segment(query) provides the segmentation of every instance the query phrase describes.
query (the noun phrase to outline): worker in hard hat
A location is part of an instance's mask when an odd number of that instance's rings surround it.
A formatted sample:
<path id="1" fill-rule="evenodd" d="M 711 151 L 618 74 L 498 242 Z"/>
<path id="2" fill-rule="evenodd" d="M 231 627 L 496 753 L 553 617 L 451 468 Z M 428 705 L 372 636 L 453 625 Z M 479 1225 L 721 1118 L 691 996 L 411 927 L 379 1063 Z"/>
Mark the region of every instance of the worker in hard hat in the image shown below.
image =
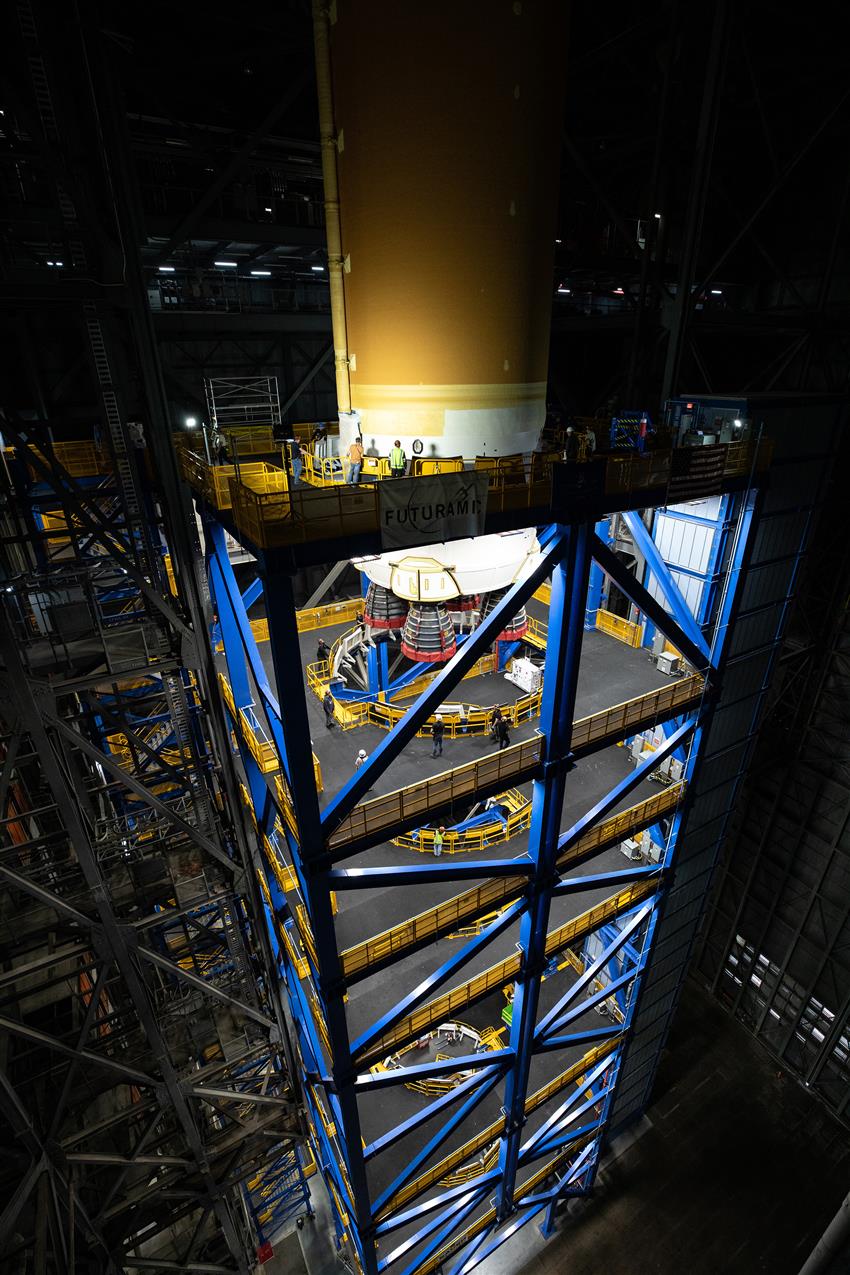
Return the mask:
<path id="1" fill-rule="evenodd" d="M 389 462 L 391 474 L 392 478 L 400 478 L 405 476 L 406 470 L 406 456 L 399 439 L 396 439 L 390 451 Z"/>
<path id="2" fill-rule="evenodd" d="M 365 750 L 361 748 L 358 752 L 355 762 L 355 769 L 358 769 L 362 767 L 368 759 L 368 756 Z"/>

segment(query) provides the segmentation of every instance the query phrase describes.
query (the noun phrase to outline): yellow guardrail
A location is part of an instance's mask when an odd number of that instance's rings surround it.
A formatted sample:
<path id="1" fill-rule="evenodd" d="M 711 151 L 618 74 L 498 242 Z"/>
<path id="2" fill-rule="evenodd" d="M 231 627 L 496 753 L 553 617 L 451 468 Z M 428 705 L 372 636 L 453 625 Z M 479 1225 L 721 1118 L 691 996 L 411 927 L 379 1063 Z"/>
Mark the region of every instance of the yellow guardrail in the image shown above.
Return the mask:
<path id="1" fill-rule="evenodd" d="M 630 734 L 636 724 L 669 714 L 676 708 L 681 708 L 699 701 L 704 691 L 705 681 L 698 673 L 668 685 L 574 722 L 570 746 L 575 750 L 605 740 L 619 740 Z"/>
<path id="2" fill-rule="evenodd" d="M 473 918 L 489 911 L 496 911 L 523 892 L 528 878 L 519 874 L 488 880 L 342 952 L 340 958 L 344 974 L 348 977 L 357 974 L 390 956 L 399 956 L 420 942 L 441 937 Z M 684 784 L 678 783 L 632 806 L 591 829 L 559 857 L 556 865 L 559 871 L 597 850 L 613 845 L 674 811 L 684 793 Z"/>
<path id="3" fill-rule="evenodd" d="M 444 473 L 463 472 L 466 463 L 461 455 L 455 457 L 430 458 L 414 457 L 411 462 L 410 476 L 430 476 Z"/>
<path id="4" fill-rule="evenodd" d="M 521 774 L 529 777 L 540 757 L 541 737 L 536 737 L 428 779 L 359 804 L 332 834 L 329 842 L 330 848 L 338 848 L 353 840 L 375 835 L 412 816 L 421 816 L 425 823 L 431 809 L 448 804 L 457 798 L 473 795 L 483 785 L 497 780 L 516 781 Z M 573 722 L 572 749 L 620 740 L 638 725 L 697 702 L 703 694 L 704 678 L 694 675 Z"/>
<path id="5" fill-rule="evenodd" d="M 324 604 L 314 608 L 302 608 L 297 613 L 297 624 L 299 633 L 305 632 L 355 620 L 358 613 L 363 610 L 364 598 L 350 598 L 337 602 Z"/>
<path id="6" fill-rule="evenodd" d="M 641 625 L 628 620 L 599 607 L 596 614 L 596 628 L 634 648 L 640 648 L 643 630 Z"/>
<path id="7" fill-rule="evenodd" d="M 551 601 L 551 585 L 547 582 L 543 582 L 534 593 L 533 597 L 537 600 L 544 603 L 548 606 Z"/>
<path id="8" fill-rule="evenodd" d="M 494 799 L 500 805 L 507 806 L 508 814 L 504 819 L 494 817 L 492 821 L 461 831 L 448 830 L 444 835 L 443 852 L 448 854 L 482 850 L 487 846 L 506 841 L 529 827 L 531 815 L 531 801 L 519 789 L 511 789 Z M 428 853 L 434 853 L 434 828 L 422 828 L 393 838 L 392 844 L 408 849 Z"/>
<path id="9" fill-rule="evenodd" d="M 112 472 L 112 465 L 110 455 L 107 448 L 97 446 L 93 440 L 79 440 L 64 442 L 55 442 L 52 449 L 56 460 L 72 477 L 88 477 Z M 39 448 L 32 448 L 33 453 L 49 466 L 50 462 L 47 454 Z M 35 481 L 42 481 L 43 475 L 35 466 L 29 465 L 31 476 Z"/>
<path id="10" fill-rule="evenodd" d="M 515 953 L 470 980 L 420 1007 L 402 1020 L 373 1046 L 355 1059 L 357 1066 L 368 1066 L 410 1039 L 421 1035 L 440 1022 L 450 1019 L 459 1011 L 515 980 L 521 968 L 521 953 Z M 628 887 L 549 933 L 546 941 L 545 956 L 555 955 L 604 924 L 616 918 L 622 911 L 653 894 L 658 886 L 658 879 L 651 878 Z"/>
<path id="11" fill-rule="evenodd" d="M 252 425 L 226 427 L 221 431 L 225 438 L 229 454 L 236 459 L 249 455 L 268 455 L 274 453 L 277 448 L 272 425 Z"/>
<path id="12" fill-rule="evenodd" d="M 501 1117 L 464 1144 L 445 1157 L 438 1163 L 402 1188 L 390 1199 L 377 1216 L 378 1221 L 382 1220 L 390 1213 L 401 1209 L 433 1185 L 446 1183 L 449 1175 L 467 1160 L 479 1153 L 502 1134 L 505 1117 Z M 592 1068 L 605 1057 L 613 1054 L 622 1042 L 623 1037 L 614 1037 L 593 1048 L 568 1069 L 528 1096 L 525 1103 L 525 1115 L 530 1115 L 541 1106 L 569 1086 L 581 1075 Z"/>
<path id="13" fill-rule="evenodd" d="M 396 790 L 358 805 L 330 836 L 329 845 L 332 850 L 357 838 L 374 835 L 403 820 L 420 815 L 426 820 L 430 808 L 446 804 L 462 797 L 474 796 L 482 786 L 511 780 L 533 772 L 540 760 L 542 740 L 539 735 L 451 770 L 445 771 L 420 783 Z"/>

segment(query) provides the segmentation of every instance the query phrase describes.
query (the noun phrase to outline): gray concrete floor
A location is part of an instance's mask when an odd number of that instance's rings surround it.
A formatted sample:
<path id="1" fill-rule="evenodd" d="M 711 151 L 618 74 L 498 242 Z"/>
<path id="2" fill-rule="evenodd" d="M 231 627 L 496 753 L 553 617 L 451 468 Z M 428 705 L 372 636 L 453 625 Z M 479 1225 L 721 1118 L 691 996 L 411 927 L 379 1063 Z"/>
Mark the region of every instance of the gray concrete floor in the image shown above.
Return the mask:
<path id="1" fill-rule="evenodd" d="M 798 1084 L 777 1074 L 776 1063 L 705 991 L 689 979 L 661 1065 L 652 1102 L 641 1125 L 602 1164 L 593 1198 L 562 1208 L 554 1237 L 546 1244 L 532 1222 L 477 1268 L 481 1275 L 550 1275 L 568 1271 L 570 1275 L 757 1275 L 795 1275 L 847 1192 L 850 1175 L 850 1141 L 846 1132 Z"/>

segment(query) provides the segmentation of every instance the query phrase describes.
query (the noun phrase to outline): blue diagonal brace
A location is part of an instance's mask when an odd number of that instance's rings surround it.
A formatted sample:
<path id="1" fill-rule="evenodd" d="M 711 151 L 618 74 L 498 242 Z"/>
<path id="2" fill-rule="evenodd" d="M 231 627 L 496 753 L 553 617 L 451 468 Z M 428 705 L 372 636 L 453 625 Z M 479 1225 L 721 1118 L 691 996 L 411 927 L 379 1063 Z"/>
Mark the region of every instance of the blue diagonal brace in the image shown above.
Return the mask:
<path id="1" fill-rule="evenodd" d="M 483 1075 L 475 1074 L 441 1095 L 427 1106 L 392 1128 L 369 1144 L 363 1151 L 363 1160 L 368 1160 L 380 1154 L 448 1107 L 502 1073 L 502 1067 L 494 1066 L 485 1070 Z"/>
<path id="2" fill-rule="evenodd" d="M 569 829 L 561 835 L 558 845 L 559 853 L 563 852 L 579 840 L 593 826 L 608 815 L 618 803 L 653 771 L 663 759 L 678 748 L 682 742 L 697 726 L 698 718 L 694 716 L 689 718 L 670 735 L 661 746 L 639 763 L 632 773 L 626 776 Z"/>
<path id="3" fill-rule="evenodd" d="M 594 536 L 592 551 L 593 557 L 619 588 L 656 626 L 698 671 L 704 671 L 710 663 L 704 638 L 698 645 L 665 609 L 636 578 L 619 558 L 598 537 Z"/>
<path id="4" fill-rule="evenodd" d="M 453 955 L 354 1041 L 351 1046 L 352 1055 L 356 1058 L 380 1040 L 400 1020 L 429 998 L 431 994 L 491 942 L 521 914 L 527 903 L 521 899 L 509 906 L 489 926 Z"/>
<path id="5" fill-rule="evenodd" d="M 401 865 L 383 868 L 332 869 L 328 874 L 332 889 L 369 889 L 402 885 L 418 885 L 460 880 L 516 875 L 527 875 L 534 871 L 535 863 L 530 857 L 524 855 L 512 860 L 465 860 L 459 862 L 416 865 Z"/>
<path id="6" fill-rule="evenodd" d="M 510 1061 L 513 1056 L 511 1049 L 504 1049 L 468 1055 L 454 1056 L 437 1061 L 406 1067 L 401 1067 L 391 1070 L 359 1075 L 355 1082 L 355 1091 L 359 1094 L 369 1094 L 379 1089 L 473 1069 L 482 1069 L 494 1064 Z"/>
<path id="7" fill-rule="evenodd" d="M 492 1090 L 502 1077 L 498 1072 L 472 1093 L 458 1110 L 438 1129 L 421 1150 L 414 1155 L 402 1171 L 387 1187 L 374 1202 L 372 1212 L 376 1218 L 392 1201 L 395 1197 L 431 1158 L 455 1130 Z M 405 1224 L 404 1220 L 399 1223 L 395 1215 L 382 1224 L 386 1230 L 396 1229 L 397 1225 Z M 428 1211 L 423 1205 L 423 1212 Z"/>
<path id="8" fill-rule="evenodd" d="M 628 526 L 637 547 L 645 559 L 650 571 L 664 594 L 676 620 L 682 629 L 702 652 L 706 663 L 710 660 L 709 646 L 668 565 L 663 558 L 658 547 L 640 516 L 634 511 L 623 511 L 622 516 Z"/>
<path id="9" fill-rule="evenodd" d="M 628 940 L 652 910 L 650 906 L 641 909 L 633 919 L 620 932 L 616 940 L 610 944 L 558 1001 L 555 1006 L 542 1017 L 536 1026 L 535 1039 L 542 1038 L 550 1034 L 564 1010 L 584 992 L 585 988 L 589 986 L 606 963 Z"/>
<path id="10" fill-rule="evenodd" d="M 539 537 L 543 550 L 538 564 L 529 575 L 512 586 L 489 615 L 460 647 L 455 655 L 372 753 L 368 760 L 340 790 L 328 804 L 322 816 L 322 831 L 326 838 L 345 818 L 417 733 L 420 727 L 441 704 L 512 617 L 549 575 L 565 551 L 565 538 L 560 528 L 554 527 Z"/>

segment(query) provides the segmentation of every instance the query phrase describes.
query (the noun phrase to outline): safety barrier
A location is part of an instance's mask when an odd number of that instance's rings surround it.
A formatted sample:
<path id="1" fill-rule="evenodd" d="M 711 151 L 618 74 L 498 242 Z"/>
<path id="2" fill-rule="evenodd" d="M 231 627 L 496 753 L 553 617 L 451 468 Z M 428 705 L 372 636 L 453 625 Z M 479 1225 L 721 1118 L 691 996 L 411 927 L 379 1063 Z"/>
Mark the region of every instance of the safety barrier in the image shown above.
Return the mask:
<path id="1" fill-rule="evenodd" d="M 93 440 L 79 440 L 64 442 L 54 442 L 52 449 L 56 461 L 73 477 L 88 477 L 110 473 L 113 468 L 108 449 L 97 446 Z M 32 479 L 37 482 L 43 481 L 43 473 L 37 466 L 30 464 L 28 468 Z M 50 456 L 37 447 L 32 447 L 32 453 L 50 467 Z"/>
<path id="2" fill-rule="evenodd" d="M 449 829 L 444 836 L 442 851 L 447 854 L 480 851 L 488 846 L 509 840 L 529 827 L 531 815 L 531 802 L 519 789 L 511 789 L 493 799 L 508 809 L 507 818 L 493 817 L 491 821 L 460 831 Z M 432 854 L 434 850 L 434 829 L 424 827 L 409 833 L 404 833 L 391 839 L 393 844 L 408 849 Z"/>
<path id="3" fill-rule="evenodd" d="M 286 475 L 281 471 L 281 482 L 262 485 L 231 480 L 234 521 L 249 541 L 266 548 L 377 531 L 379 527 L 379 496 L 375 481 L 352 487 L 335 479 L 330 487 L 320 476 L 321 486 L 306 486 L 286 493 Z M 543 509 L 550 507 L 554 456 L 536 457 L 528 464 L 520 457 L 474 458 L 477 471 L 488 473 L 488 513 Z M 597 460 L 600 468 L 604 466 L 604 490 L 610 494 L 665 487 L 670 480 L 671 454 L 669 450 L 634 456 L 614 455 Z M 725 473 L 730 476 L 746 473 L 756 454 L 753 443 L 729 445 L 736 449 L 727 459 Z M 758 467 L 766 465 L 769 449 L 759 448 Z M 339 465 L 338 457 L 330 463 Z"/>
<path id="4" fill-rule="evenodd" d="M 303 608 L 297 612 L 297 626 L 300 633 L 355 620 L 358 613 L 362 610 L 365 601 L 361 598 L 350 598 L 338 602 L 326 604 L 313 608 Z"/>
<path id="5" fill-rule="evenodd" d="M 626 454 L 622 455 L 616 454 L 608 456 L 605 471 L 605 492 L 610 493 L 628 492 L 632 490 L 665 487 L 670 479 L 672 451 L 668 450 L 645 452 L 641 455 Z"/>
<path id="6" fill-rule="evenodd" d="M 462 456 L 454 457 L 427 458 L 419 457 L 414 457 L 411 462 L 410 476 L 414 477 L 425 476 L 431 476 L 444 473 L 463 472 L 465 467 L 465 462 Z"/>
<path id="7" fill-rule="evenodd" d="M 670 716 L 676 710 L 698 703 L 704 693 L 705 681 L 698 673 L 667 686 L 632 699 L 574 722 L 571 740 L 571 746 L 574 751 L 607 741 L 614 742 L 622 739 L 633 731 L 637 723 L 654 721 L 663 716 Z"/>
<path id="8" fill-rule="evenodd" d="M 473 796 L 480 787 L 501 778 L 514 782 L 531 776 L 540 757 L 541 737 L 536 737 L 423 781 L 359 804 L 333 833 L 329 843 L 331 849 L 337 849 L 353 841 L 389 830 L 395 824 L 416 816 L 426 821 L 430 811 L 464 796 Z M 571 748 L 575 751 L 620 741 L 639 724 L 651 722 L 698 702 L 703 694 L 704 678 L 695 675 L 575 721 L 573 725 Z M 368 705 L 368 709 L 388 707 L 383 705 Z"/>
<path id="9" fill-rule="evenodd" d="M 222 431 L 226 440 L 229 454 L 236 460 L 248 455 L 268 455 L 274 453 L 277 448 L 272 425 L 252 425 L 227 428 Z"/>
<path id="10" fill-rule="evenodd" d="M 453 1017 L 456 1013 L 515 980 L 521 968 L 521 953 L 515 953 L 465 983 L 438 997 L 404 1018 L 374 1045 L 355 1059 L 358 1066 L 367 1066 L 414 1037 L 422 1035 L 440 1022 Z M 648 879 L 621 891 L 548 934 L 545 949 L 546 957 L 554 955 L 607 922 L 614 920 L 621 912 L 653 894 L 659 885 L 656 879 Z"/>
<path id="11" fill-rule="evenodd" d="M 357 806 L 330 836 L 329 847 L 334 849 L 360 838 L 373 836 L 402 821 L 420 816 L 426 819 L 430 809 L 448 804 L 463 797 L 473 797 L 481 787 L 531 776 L 540 762 L 542 738 L 537 736 L 532 739 L 516 744 L 454 769 L 443 772 L 418 784 L 399 789 Z"/>
<path id="12" fill-rule="evenodd" d="M 490 911 L 496 912 L 524 891 L 527 879 L 523 874 L 491 879 L 344 951 L 340 958 L 344 974 L 350 978 L 360 975 L 392 956 L 397 958 L 421 942 L 442 937 L 472 919 Z M 592 853 L 617 843 L 673 812 L 683 796 L 684 785 L 679 783 L 632 806 L 591 829 L 559 856 L 556 866 L 561 871 Z"/>
<path id="13" fill-rule="evenodd" d="M 378 1214 L 378 1221 L 383 1220 L 389 1212 L 396 1212 L 436 1183 L 444 1184 L 452 1171 L 500 1137 L 504 1127 L 504 1117 L 501 1117 L 397 1192 Z M 529 1096 L 525 1103 L 525 1115 L 530 1115 L 541 1106 L 569 1086 L 580 1076 L 592 1068 L 604 1058 L 614 1053 L 622 1042 L 623 1037 L 615 1037 L 595 1046 L 573 1065 Z M 475 1172 L 481 1172 L 480 1166 Z"/>
<path id="14" fill-rule="evenodd" d="M 483 1231 L 494 1225 L 497 1215 L 496 1206 L 491 1206 L 460 1232 L 439 1248 L 432 1256 L 417 1267 L 417 1275 L 432 1275 L 442 1269 L 445 1263 Z M 593 1141 L 598 1134 L 591 1132 L 571 1142 L 513 1192 L 515 1204 L 532 1194 L 560 1169 L 564 1162 Z"/>
<path id="15" fill-rule="evenodd" d="M 640 648 L 643 630 L 641 625 L 628 620 L 604 609 L 599 607 L 596 614 L 596 628 L 633 648 Z"/>
<path id="16" fill-rule="evenodd" d="M 453 1019 L 453 1023 L 440 1023 L 440 1030 L 451 1028 L 461 1036 L 462 1053 L 480 1053 L 502 1049 L 501 1033 L 504 1029 L 486 1028 L 481 1032 L 465 1023 Z M 439 1076 L 403 1082 L 406 1088 L 427 1096 L 435 1097 L 450 1091 L 469 1075 L 468 1071 L 461 1070 Z M 396 1068 L 386 1064 L 393 1063 L 403 1066 L 399 1059 L 416 1047 L 416 1042 L 411 1042 L 388 1060 L 378 1063 L 370 1069 L 373 1074 L 392 1072 Z M 437 1052 L 436 1061 L 446 1061 L 452 1056 Z M 430 1033 L 432 1038 L 437 1033 Z"/>

